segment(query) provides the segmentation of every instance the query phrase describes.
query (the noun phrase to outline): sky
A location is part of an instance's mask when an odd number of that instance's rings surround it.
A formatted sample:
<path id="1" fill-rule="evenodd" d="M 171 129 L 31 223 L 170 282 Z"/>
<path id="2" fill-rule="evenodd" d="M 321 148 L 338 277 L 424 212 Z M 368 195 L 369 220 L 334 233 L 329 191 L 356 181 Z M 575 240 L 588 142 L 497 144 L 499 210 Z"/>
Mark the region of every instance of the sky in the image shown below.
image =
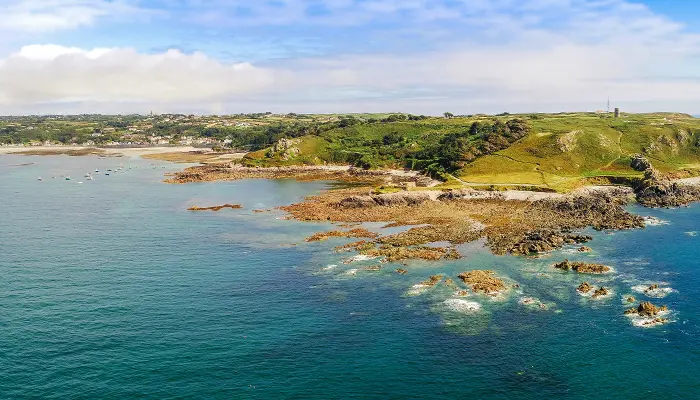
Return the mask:
<path id="1" fill-rule="evenodd" d="M 586 111 L 605 110 L 608 97 L 612 106 L 631 112 L 664 111 L 700 113 L 700 2 L 687 0 L 159 0 L 0 0 L 0 115 L 73 113 L 169 113 L 224 114 L 246 112 L 346 113 L 357 112 L 408 112 L 417 114 Z"/>

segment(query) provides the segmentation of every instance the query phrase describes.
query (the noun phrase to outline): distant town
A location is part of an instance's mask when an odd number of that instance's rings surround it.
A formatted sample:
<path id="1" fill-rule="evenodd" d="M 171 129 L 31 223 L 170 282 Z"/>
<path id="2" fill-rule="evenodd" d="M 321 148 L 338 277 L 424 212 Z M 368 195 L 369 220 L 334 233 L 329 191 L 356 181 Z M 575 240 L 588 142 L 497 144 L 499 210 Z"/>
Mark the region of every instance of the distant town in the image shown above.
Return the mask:
<path id="1" fill-rule="evenodd" d="M 250 134 L 262 130 L 272 125 L 282 125 L 332 122 L 339 118 L 334 116 L 319 116 L 288 114 L 275 114 L 269 112 L 263 113 L 220 116 L 205 116 L 174 114 L 150 115 L 80 115 L 10 116 L 0 117 L 0 146 L 57 146 L 72 145 L 105 147 L 116 146 L 157 146 L 232 147 L 236 145 L 235 138 L 246 132 Z"/>

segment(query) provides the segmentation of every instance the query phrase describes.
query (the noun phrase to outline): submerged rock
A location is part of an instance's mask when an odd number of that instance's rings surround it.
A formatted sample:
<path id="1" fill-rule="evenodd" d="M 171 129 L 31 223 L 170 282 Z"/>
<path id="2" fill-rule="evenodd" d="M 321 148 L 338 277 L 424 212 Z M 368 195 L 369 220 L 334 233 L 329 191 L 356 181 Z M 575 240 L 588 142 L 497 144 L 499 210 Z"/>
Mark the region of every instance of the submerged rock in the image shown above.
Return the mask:
<path id="1" fill-rule="evenodd" d="M 219 211 L 225 208 L 234 209 L 241 209 L 242 207 L 241 205 L 235 204 L 224 204 L 224 205 L 208 207 L 205 207 L 193 206 L 187 209 L 190 211 Z"/>
<path id="2" fill-rule="evenodd" d="M 592 252 L 592 248 L 586 246 L 582 246 L 576 251 L 583 253 Z"/>
<path id="3" fill-rule="evenodd" d="M 408 273 L 408 271 L 404 269 L 399 268 L 395 271 L 397 274 L 404 275 Z"/>

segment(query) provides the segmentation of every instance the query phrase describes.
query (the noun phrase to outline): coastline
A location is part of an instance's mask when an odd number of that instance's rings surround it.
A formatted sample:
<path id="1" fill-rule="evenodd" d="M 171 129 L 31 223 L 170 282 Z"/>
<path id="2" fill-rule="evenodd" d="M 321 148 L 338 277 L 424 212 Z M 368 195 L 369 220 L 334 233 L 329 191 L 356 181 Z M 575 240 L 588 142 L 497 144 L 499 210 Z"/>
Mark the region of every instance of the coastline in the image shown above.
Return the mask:
<path id="1" fill-rule="evenodd" d="M 117 156 L 133 157 L 146 156 L 154 154 L 180 153 L 208 151 L 211 149 L 205 149 L 188 146 L 166 147 L 100 147 L 78 146 L 0 146 L 0 155 L 6 154 L 11 155 L 71 155 L 71 151 L 75 155 L 94 155 Z"/>

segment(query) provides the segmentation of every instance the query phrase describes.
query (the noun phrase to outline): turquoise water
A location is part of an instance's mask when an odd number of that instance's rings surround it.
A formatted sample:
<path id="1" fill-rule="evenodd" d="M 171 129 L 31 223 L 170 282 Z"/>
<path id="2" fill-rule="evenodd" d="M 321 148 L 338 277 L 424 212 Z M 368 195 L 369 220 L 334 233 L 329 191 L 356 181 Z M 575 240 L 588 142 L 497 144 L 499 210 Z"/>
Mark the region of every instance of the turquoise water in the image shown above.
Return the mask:
<path id="1" fill-rule="evenodd" d="M 634 209 L 669 222 L 636 232 L 595 233 L 593 254 L 579 255 L 567 248 L 547 258 L 533 260 L 492 256 L 477 244 L 462 247 L 466 259 L 448 263 L 411 263 L 407 276 L 393 275 L 394 266 L 385 266 L 381 272 L 347 272 L 373 263 L 369 261 L 346 265 L 341 262 L 353 254 L 333 254 L 330 249 L 346 240 L 306 244 L 303 238 L 330 225 L 284 221 L 280 212 L 257 214 L 251 211 L 289 204 L 330 184 L 263 180 L 180 185 L 161 184 L 163 173 L 178 170 L 180 166 L 135 159 L 0 156 L 0 398 L 120 399 L 129 398 L 305 398 L 525 398 L 695 398 L 700 387 L 700 316 L 699 237 L 700 207 L 656 211 Z M 476 268 L 489 268 L 522 287 L 501 301 L 469 296 L 483 308 L 470 314 L 452 311 L 442 303 L 453 295 L 444 285 L 411 295 L 410 287 L 436 272 L 450 275 Z M 626 295 L 647 299 L 631 287 L 660 281 L 675 291 L 654 303 L 669 305 L 671 325 L 640 329 L 624 314 Z M 583 278 L 555 271 L 550 264 L 565 257 L 601 262 L 614 266 L 616 274 L 587 280 L 613 288 L 612 297 L 596 301 L 579 296 L 574 290 Z M 187 212 L 189 205 L 213 205 L 227 202 L 244 204 L 245 209 L 206 213 Z M 114 168 L 123 162 L 126 171 L 79 184 L 85 172 Z M 546 311 L 517 304 L 520 297 L 534 296 L 547 305 Z M 74 178 L 67 182 L 59 175 L 68 173 Z"/>

